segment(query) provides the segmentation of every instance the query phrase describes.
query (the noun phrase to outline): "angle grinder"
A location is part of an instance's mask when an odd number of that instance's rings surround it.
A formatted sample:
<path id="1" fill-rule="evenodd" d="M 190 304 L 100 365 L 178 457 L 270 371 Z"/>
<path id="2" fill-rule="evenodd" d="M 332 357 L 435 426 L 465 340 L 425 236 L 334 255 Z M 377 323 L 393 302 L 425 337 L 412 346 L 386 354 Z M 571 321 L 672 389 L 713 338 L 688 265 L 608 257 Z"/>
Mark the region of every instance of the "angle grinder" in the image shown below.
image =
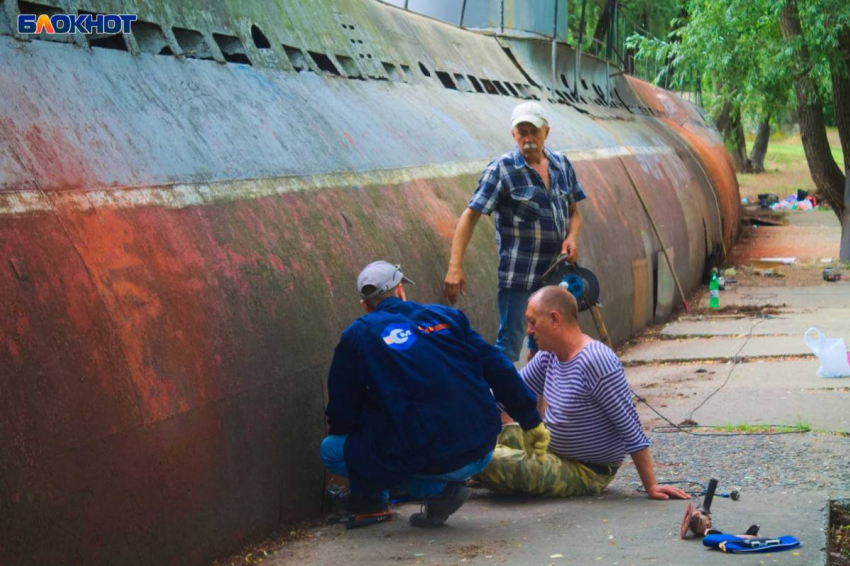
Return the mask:
<path id="1" fill-rule="evenodd" d="M 576 299 L 579 311 L 585 311 L 598 304 L 600 293 L 599 281 L 594 273 L 588 269 L 580 267 L 575 262 L 571 263 L 567 260 L 566 254 L 561 254 L 541 277 L 541 284 L 546 285 L 558 285 L 568 290 Z"/>
<path id="2" fill-rule="evenodd" d="M 704 537 L 712 527 L 712 523 L 710 513 L 710 509 L 718 482 L 717 479 L 711 478 L 702 503 L 697 510 L 690 502 L 686 509 L 685 515 L 682 522 L 680 533 L 680 538 L 685 539 L 689 530 L 694 533 L 697 537 Z"/>

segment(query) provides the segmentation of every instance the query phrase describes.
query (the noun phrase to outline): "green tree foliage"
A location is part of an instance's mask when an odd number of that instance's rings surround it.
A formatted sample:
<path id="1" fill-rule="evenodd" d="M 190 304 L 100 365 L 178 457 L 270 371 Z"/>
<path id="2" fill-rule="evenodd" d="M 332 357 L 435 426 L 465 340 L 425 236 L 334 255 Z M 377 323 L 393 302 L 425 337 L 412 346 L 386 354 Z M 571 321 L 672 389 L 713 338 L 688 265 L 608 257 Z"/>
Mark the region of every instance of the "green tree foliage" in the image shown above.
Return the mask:
<path id="1" fill-rule="evenodd" d="M 695 76 L 700 78 L 704 89 L 715 94 L 707 100 L 714 115 L 720 113 L 723 105 L 729 105 L 731 113 L 748 115 L 756 119 L 768 114 L 776 115 L 788 106 L 792 78 L 788 61 L 789 54 L 782 43 L 777 8 L 781 9 L 781 3 L 770 0 L 689 0 L 684 4 L 687 15 L 672 22 L 673 29 L 663 38 L 632 36 L 630 42 L 637 47 L 638 57 L 657 59 L 663 63 L 655 81 L 667 74 L 673 77 L 669 87 L 676 89 L 685 81 L 692 81 Z"/>

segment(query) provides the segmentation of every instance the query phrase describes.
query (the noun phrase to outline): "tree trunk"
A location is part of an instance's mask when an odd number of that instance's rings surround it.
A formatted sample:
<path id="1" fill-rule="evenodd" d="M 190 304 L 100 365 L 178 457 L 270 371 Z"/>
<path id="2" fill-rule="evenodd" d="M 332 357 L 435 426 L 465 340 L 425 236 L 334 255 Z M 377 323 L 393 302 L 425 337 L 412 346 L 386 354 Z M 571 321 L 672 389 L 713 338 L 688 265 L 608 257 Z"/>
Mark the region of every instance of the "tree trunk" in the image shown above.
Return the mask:
<path id="1" fill-rule="evenodd" d="M 839 35 L 839 42 L 836 59 L 831 62 L 831 75 L 834 107 L 837 126 L 842 149 L 845 170 L 850 170 L 850 28 L 845 28 Z"/>
<path id="2" fill-rule="evenodd" d="M 850 262 L 850 213 L 843 214 L 842 223 L 842 228 L 840 250 L 840 260 L 846 262 Z M 845 172 L 846 183 L 844 197 L 844 201 L 845 207 L 850 207 L 850 167 Z"/>
<path id="3" fill-rule="evenodd" d="M 750 167 L 746 152 L 746 145 L 739 111 L 733 110 L 731 103 L 724 102 L 715 120 L 715 124 L 722 135 L 727 146 L 730 150 L 730 155 L 733 161 L 735 168 L 738 173 L 746 173 L 750 172 Z"/>
<path id="4" fill-rule="evenodd" d="M 764 161 L 768 146 L 770 134 L 770 115 L 768 114 L 760 124 L 757 133 L 750 155 L 750 160 L 753 173 L 764 173 Z"/>
<path id="5" fill-rule="evenodd" d="M 613 9 L 615 0 L 605 0 L 604 6 L 599 16 L 593 36 L 593 42 L 602 45 L 605 38 L 608 32 L 610 16 Z"/>
<path id="6" fill-rule="evenodd" d="M 832 156 L 827 138 L 821 102 L 814 79 L 811 74 L 812 67 L 807 47 L 802 42 L 803 37 L 796 0 L 786 0 L 780 19 L 780 25 L 783 39 L 790 42 L 800 41 L 799 45 L 795 47 L 796 63 L 792 71 L 803 146 L 812 179 L 822 197 L 834 210 L 840 220 L 844 211 L 845 176 L 839 168 Z"/>

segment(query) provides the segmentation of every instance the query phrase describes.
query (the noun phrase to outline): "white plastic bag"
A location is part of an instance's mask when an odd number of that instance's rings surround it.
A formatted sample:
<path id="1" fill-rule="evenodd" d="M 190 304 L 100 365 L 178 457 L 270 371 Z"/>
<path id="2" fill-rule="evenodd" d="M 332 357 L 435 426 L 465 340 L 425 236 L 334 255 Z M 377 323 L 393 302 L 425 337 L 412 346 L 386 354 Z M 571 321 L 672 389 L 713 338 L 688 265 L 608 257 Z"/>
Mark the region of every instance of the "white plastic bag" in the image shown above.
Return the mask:
<path id="1" fill-rule="evenodd" d="M 807 345 L 818 358 L 821 364 L 816 376 L 820 378 L 827 377 L 845 377 L 850 376 L 850 365 L 844 340 L 843 338 L 831 338 L 827 337 L 815 327 L 810 327 L 803 336 Z M 809 335 L 813 330 L 818 335 L 816 340 L 810 339 Z"/>

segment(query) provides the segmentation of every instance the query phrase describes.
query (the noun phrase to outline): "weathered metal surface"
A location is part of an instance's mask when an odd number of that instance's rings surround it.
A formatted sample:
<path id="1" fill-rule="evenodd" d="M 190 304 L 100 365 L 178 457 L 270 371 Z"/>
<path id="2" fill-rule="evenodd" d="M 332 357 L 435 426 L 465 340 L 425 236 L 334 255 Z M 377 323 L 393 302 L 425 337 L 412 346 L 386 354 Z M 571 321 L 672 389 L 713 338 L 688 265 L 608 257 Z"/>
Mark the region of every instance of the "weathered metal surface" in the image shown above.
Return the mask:
<path id="1" fill-rule="evenodd" d="M 127 51 L 89 47 L 82 36 L 67 42 L 27 41 L 0 25 L 0 297 L 0 467 L 0 564 L 202 564 L 272 530 L 278 522 L 318 514 L 324 476 L 317 449 L 324 432 L 322 385 L 339 332 L 360 313 L 352 281 L 362 265 L 378 257 L 400 262 L 417 284 L 409 290 L 413 300 L 439 301 L 453 229 L 487 161 L 512 148 L 507 117 L 522 97 L 546 98 L 550 43 L 482 36 L 371 1 L 288 2 L 89 3 L 91 11 L 136 13 L 151 28 L 127 38 Z M 583 85 L 571 95 L 573 53 L 560 47 L 558 102 L 550 106 L 552 132 L 548 145 L 569 155 L 590 198 L 581 204 L 586 227 L 579 241 L 582 262 L 603 280 L 603 316 L 614 340 L 623 340 L 650 316 L 660 247 L 631 185 L 629 172 L 655 215 L 666 242 L 676 248 L 675 269 L 687 290 L 698 284 L 708 259 L 734 235 L 738 201 L 734 173 L 715 132 L 683 101 L 631 78 L 615 77 L 607 88 L 605 64 L 586 57 Z M 470 286 L 461 306 L 487 337 L 496 334 L 494 223 L 480 222 L 464 264 Z M 13 22 L 19 5 L 0 0 L 0 12 Z M 253 65 L 225 61 L 240 49 Z M 645 275 L 629 277 L 643 260 Z M 180 57 L 157 54 L 165 46 Z"/>

